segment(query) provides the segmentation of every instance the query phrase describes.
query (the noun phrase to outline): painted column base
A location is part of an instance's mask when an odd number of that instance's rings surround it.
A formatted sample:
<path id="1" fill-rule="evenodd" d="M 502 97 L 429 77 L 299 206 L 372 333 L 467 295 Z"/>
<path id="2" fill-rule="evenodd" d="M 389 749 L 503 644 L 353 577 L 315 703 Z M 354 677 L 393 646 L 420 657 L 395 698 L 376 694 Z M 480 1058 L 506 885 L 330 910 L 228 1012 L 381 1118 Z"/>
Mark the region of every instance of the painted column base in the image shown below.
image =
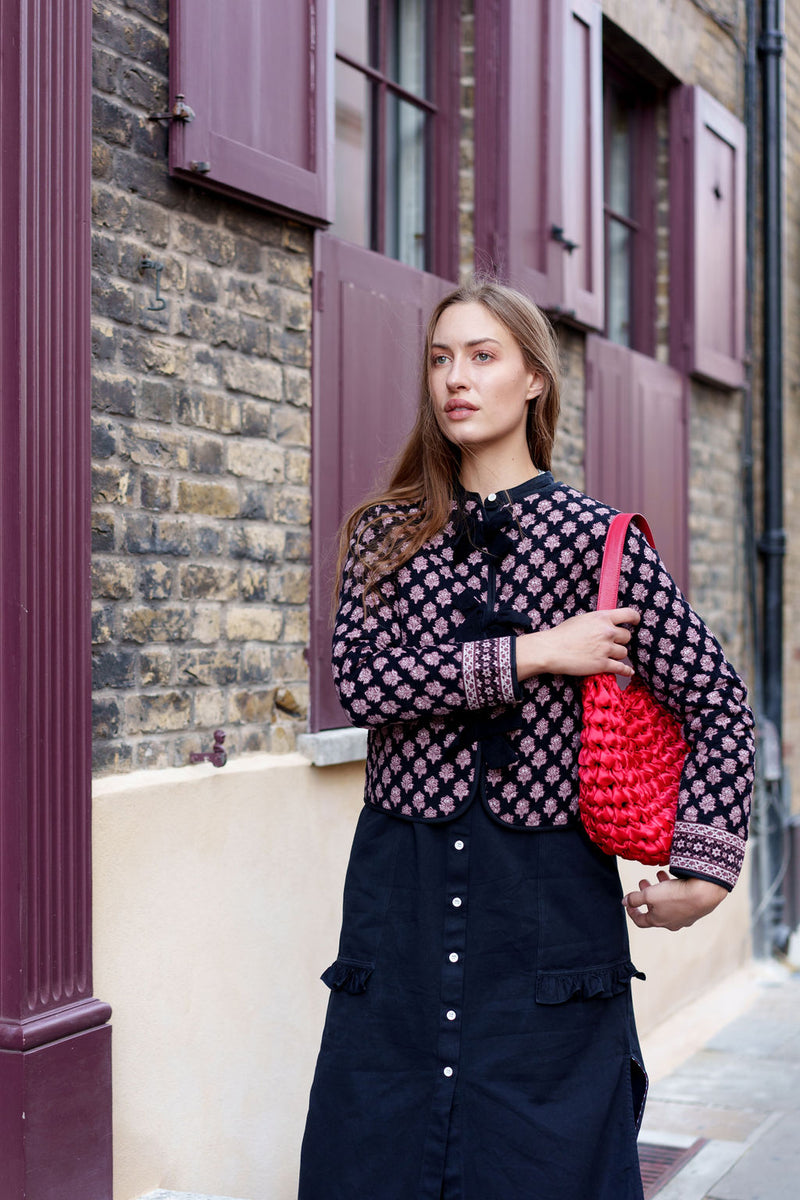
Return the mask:
<path id="1" fill-rule="evenodd" d="M 105 1024 L 29 1050 L 0 1050 L 0 1156 L 3 1200 L 112 1200 L 111 1040 L 111 1027 Z"/>

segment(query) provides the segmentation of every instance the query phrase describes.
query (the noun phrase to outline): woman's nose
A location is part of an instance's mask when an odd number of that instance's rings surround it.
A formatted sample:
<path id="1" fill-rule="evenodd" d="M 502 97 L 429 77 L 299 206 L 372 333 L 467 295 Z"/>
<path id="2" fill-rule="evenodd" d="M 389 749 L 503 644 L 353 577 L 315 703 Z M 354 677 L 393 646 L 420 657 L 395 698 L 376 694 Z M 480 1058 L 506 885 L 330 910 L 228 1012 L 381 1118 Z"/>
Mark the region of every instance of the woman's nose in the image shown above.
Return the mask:
<path id="1" fill-rule="evenodd" d="M 459 355 L 454 355 L 447 375 L 447 385 L 450 390 L 454 390 L 465 384 L 463 361 Z"/>

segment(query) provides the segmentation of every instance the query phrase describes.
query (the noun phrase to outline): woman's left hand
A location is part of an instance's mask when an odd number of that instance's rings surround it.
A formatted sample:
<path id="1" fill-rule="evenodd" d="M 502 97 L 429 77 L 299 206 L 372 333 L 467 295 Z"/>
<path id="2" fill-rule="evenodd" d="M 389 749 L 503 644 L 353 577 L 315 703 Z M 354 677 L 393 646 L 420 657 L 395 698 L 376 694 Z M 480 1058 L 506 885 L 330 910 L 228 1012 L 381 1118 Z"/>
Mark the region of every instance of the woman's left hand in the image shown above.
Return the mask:
<path id="1" fill-rule="evenodd" d="M 660 869 L 657 874 L 658 883 L 651 883 L 648 879 L 639 880 L 639 890 L 628 893 L 622 900 L 631 921 L 641 928 L 663 928 L 673 931 L 689 926 L 715 909 L 727 895 L 727 890 L 721 885 L 699 878 L 677 878 Z"/>

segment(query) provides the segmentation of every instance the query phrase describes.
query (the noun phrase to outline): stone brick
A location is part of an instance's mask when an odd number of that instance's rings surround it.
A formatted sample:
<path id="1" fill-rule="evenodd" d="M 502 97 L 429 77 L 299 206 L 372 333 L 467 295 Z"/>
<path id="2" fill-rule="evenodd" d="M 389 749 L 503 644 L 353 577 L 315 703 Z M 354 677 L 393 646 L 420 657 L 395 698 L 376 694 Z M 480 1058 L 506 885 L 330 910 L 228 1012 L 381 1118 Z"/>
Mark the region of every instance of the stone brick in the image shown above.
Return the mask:
<path id="1" fill-rule="evenodd" d="M 180 480 L 178 484 L 178 509 L 185 513 L 199 513 L 214 516 L 231 518 L 237 516 L 239 511 L 239 501 L 238 492 L 235 486 L 221 483 L 199 482 L 191 480 Z"/>
<path id="2" fill-rule="evenodd" d="M 92 593 L 95 598 L 126 599 L 132 598 L 135 580 L 135 571 L 133 565 L 122 561 L 118 558 L 107 558 L 99 556 L 95 556 L 92 561 Z"/>
<path id="3" fill-rule="evenodd" d="M 97 179 L 108 178 L 111 174 L 111 168 L 113 160 L 113 153 L 110 146 L 103 143 L 94 142 L 92 146 L 92 177 Z"/>
<path id="4" fill-rule="evenodd" d="M 241 681 L 249 683 L 267 683 L 273 678 L 273 654 L 277 653 L 274 646 L 253 643 L 243 646 L 241 664 Z"/>
<path id="5" fill-rule="evenodd" d="M 269 403 L 246 399 L 241 402 L 241 433 L 246 436 L 268 436 L 272 423 L 274 406 Z"/>
<path id="6" fill-rule="evenodd" d="M 289 643 L 307 643 L 309 639 L 309 614 L 307 609 L 286 610 L 284 622 L 284 642 Z"/>
<path id="7" fill-rule="evenodd" d="M 269 433 L 273 441 L 301 447 L 310 447 L 310 414 L 306 411 L 287 408 L 277 408 L 272 412 Z"/>
<path id="8" fill-rule="evenodd" d="M 223 649 L 192 649 L 179 652 L 177 659 L 177 683 L 182 686 L 222 686 L 237 681 L 239 666 L 239 650 L 227 648 Z"/>
<path id="9" fill-rule="evenodd" d="M 185 729 L 189 727 L 191 715 L 191 698 L 188 692 L 171 691 L 163 694 L 146 694 L 128 697 L 126 703 L 126 722 L 131 733 L 151 733 Z"/>
<path id="10" fill-rule="evenodd" d="M 235 558 L 271 563 L 280 560 L 284 546 L 284 534 L 273 526 L 253 522 L 237 527 L 230 535 L 230 554 Z"/>
<path id="11" fill-rule="evenodd" d="M 116 353 L 115 326 L 109 321 L 93 315 L 91 326 L 92 354 L 94 360 L 113 359 Z"/>
<path id="12" fill-rule="evenodd" d="M 143 471 L 140 477 L 140 495 L 142 508 L 154 511 L 170 510 L 171 500 L 172 482 L 170 476 L 165 476 Z"/>
<path id="13" fill-rule="evenodd" d="M 225 465 L 225 448 L 222 440 L 212 440 L 205 436 L 203 437 L 192 437 L 190 444 L 190 463 L 193 470 L 205 474 L 221 474 Z"/>
<path id="14" fill-rule="evenodd" d="M 123 607 L 121 611 L 121 634 L 123 641 L 135 642 L 141 644 L 185 641 L 193 637 L 191 612 L 183 606 L 172 605 L 156 608 L 141 606 Z"/>
<path id="15" fill-rule="evenodd" d="M 136 310 L 136 298 L 133 290 L 130 285 L 118 280 L 110 279 L 97 272 L 92 272 L 92 296 L 97 309 L 107 316 L 117 321 L 130 324 L 134 321 Z"/>
<path id="16" fill-rule="evenodd" d="M 271 649 L 271 661 L 275 679 L 287 681 L 294 681 L 305 680 L 308 675 L 308 666 L 305 648 L 299 648 L 295 646 L 286 646 L 282 645 Z M 251 647 L 246 647 L 246 653 L 257 648 Z M 242 679 L 246 678 L 244 661 Z"/>
<path id="17" fill-rule="evenodd" d="M 114 608 L 109 605 L 99 606 L 93 604 L 91 617 L 92 645 L 102 645 L 110 643 L 114 637 Z"/>
<path id="18" fill-rule="evenodd" d="M 93 552 L 100 552 L 114 550 L 116 542 L 116 524 L 113 514 L 93 512 L 91 519 L 92 532 L 91 543 Z"/>
<path id="19" fill-rule="evenodd" d="M 282 489 L 276 498 L 274 509 L 274 514 L 277 521 L 296 524 L 306 524 L 310 522 L 310 495 L 307 489 L 299 489 L 287 486 Z"/>
<path id="20" fill-rule="evenodd" d="M 187 288 L 191 296 L 207 304 L 217 301 L 219 294 L 219 273 L 197 264 L 191 263 L 188 268 Z"/>
<path id="21" fill-rule="evenodd" d="M 132 416 L 135 410 L 136 382 L 129 376 L 96 369 L 92 377 L 92 405 L 97 410 L 111 412 L 120 415 Z"/>
<path id="22" fill-rule="evenodd" d="M 283 622 L 283 613 L 278 609 L 271 609 L 263 607 L 248 607 L 236 605 L 228 609 L 225 616 L 225 632 L 230 641 L 276 641 L 280 638 Z"/>
<path id="23" fill-rule="evenodd" d="M 128 145 L 131 139 L 133 119 L 132 114 L 125 108 L 114 100 L 95 94 L 92 103 L 92 126 L 96 135 L 101 137 L 108 142 L 119 145 Z"/>
<path id="24" fill-rule="evenodd" d="M 131 770 L 133 763 L 133 750 L 129 743 L 115 743 L 99 741 L 93 744 L 92 751 L 92 770 L 97 776 L 106 773 L 117 773 Z"/>
<path id="25" fill-rule="evenodd" d="M 306 562 L 310 560 L 311 553 L 310 530 L 292 530 L 286 532 L 285 558 L 289 561 L 301 560 Z"/>
<path id="26" fill-rule="evenodd" d="M 103 466 L 94 466 L 92 470 L 92 498 L 94 503 L 126 505 L 130 504 L 133 496 L 133 479 L 130 469 L 125 469 L 113 464 L 107 464 Z"/>
<path id="27" fill-rule="evenodd" d="M 269 598 L 274 601 L 290 604 L 305 604 L 309 602 L 310 584 L 310 567 L 306 565 L 284 567 L 271 573 Z"/>
<path id="28" fill-rule="evenodd" d="M 281 323 L 285 329 L 298 332 L 308 332 L 311 327 L 311 296 L 284 291 L 281 295 Z"/>
<path id="29" fill-rule="evenodd" d="M 119 67 L 119 59 L 117 55 L 113 54 L 98 46 L 94 46 L 92 54 L 92 77 L 93 87 L 107 93 L 114 93 L 116 89 Z"/>
<path id="30" fill-rule="evenodd" d="M 232 706 L 230 719 L 242 723 L 268 722 L 271 718 L 273 707 L 273 691 L 259 691 L 251 689 L 246 691 L 236 692 L 231 696 Z"/>
<path id="31" fill-rule="evenodd" d="M 195 220 L 181 219 L 176 222 L 174 229 L 174 245 L 176 250 L 197 256 L 216 266 L 227 266 L 232 264 L 235 258 L 236 244 L 234 236 L 219 227 L 205 225 Z"/>
<path id="32" fill-rule="evenodd" d="M 236 569 L 228 566 L 191 563 L 180 568 L 180 591 L 182 596 L 190 599 L 199 598 L 222 600 L 231 600 L 237 597 L 239 590 L 239 578 Z"/>
<path id="33" fill-rule="evenodd" d="M 220 608 L 215 604 L 198 604 L 194 609 L 192 615 L 192 639 L 205 645 L 210 645 L 216 643 L 220 640 L 222 626 Z"/>
<path id="34" fill-rule="evenodd" d="M 277 364 L 249 359 L 231 358 L 224 363 L 223 374 L 226 385 L 234 391 L 243 392 L 259 398 L 277 400 L 281 398 L 283 389 L 282 372 Z"/>
<path id="35" fill-rule="evenodd" d="M 119 91 L 122 97 L 131 104 L 144 109 L 148 115 L 153 112 L 166 110 L 169 99 L 167 80 L 137 64 L 124 67 L 119 78 Z"/>
<path id="36" fill-rule="evenodd" d="M 93 419 L 91 429 L 91 445 L 93 458 L 103 460 L 111 457 L 115 454 L 117 446 L 114 427 L 110 421 L 102 421 Z"/>
<path id="37" fill-rule="evenodd" d="M 92 210 L 93 220 L 96 225 L 118 230 L 129 229 L 131 217 L 131 203 L 130 198 L 104 185 L 95 184 L 92 193 Z"/>
<path id="38" fill-rule="evenodd" d="M 191 377 L 194 383 L 207 387 L 219 387 L 223 381 L 223 368 L 219 352 L 204 346 L 194 346 L 191 353 L 192 362 Z"/>
<path id="39" fill-rule="evenodd" d="M 122 728 L 123 716 L 117 699 L 94 699 L 92 705 L 92 729 L 93 737 L 100 739 L 109 739 L 117 736 Z"/>
<path id="40" fill-rule="evenodd" d="M 287 249 L 303 255 L 311 255 L 311 234 L 307 226 L 289 220 L 284 223 L 282 233 L 282 245 Z"/>
<path id="41" fill-rule="evenodd" d="M 244 600 L 252 602 L 266 600 L 268 596 L 270 575 L 267 568 L 253 564 L 249 564 L 242 569 L 241 584 L 241 595 Z M 270 598 L 279 600 L 283 597 L 273 596 Z"/>
<path id="42" fill-rule="evenodd" d="M 259 278 L 242 278 L 232 274 L 225 283 L 225 287 L 228 305 L 240 312 L 267 323 L 278 323 L 281 318 L 281 301 L 279 292 Z"/>
<path id="43" fill-rule="evenodd" d="M 158 600 L 167 599 L 172 595 L 173 587 L 173 569 L 164 562 L 156 562 L 140 566 L 138 573 L 138 580 L 139 592 L 143 599 Z"/>
<path id="44" fill-rule="evenodd" d="M 273 358 L 282 363 L 292 364 L 297 367 L 310 368 L 310 340 L 305 332 L 300 333 L 292 330 L 272 330 L 270 337 L 270 352 Z"/>
<path id="45" fill-rule="evenodd" d="M 131 687 L 135 681 L 136 655 L 131 651 L 111 649 L 93 654 L 92 669 L 93 688 L 98 691 L 107 688 L 122 688 Z"/>
<path id="46" fill-rule="evenodd" d="M 271 519 L 273 512 L 273 485 L 249 483 L 243 486 L 240 507 L 240 517 L 247 520 L 266 520 Z"/>
<path id="47" fill-rule="evenodd" d="M 310 455 L 306 452 L 289 450 L 285 452 L 285 466 L 287 482 L 308 487 L 310 483 L 310 474 L 311 462 Z"/>
<path id="48" fill-rule="evenodd" d="M 262 440 L 231 439 L 227 445 L 227 465 L 231 474 L 271 483 L 281 482 L 284 478 L 284 451 Z"/>
<path id="49" fill-rule="evenodd" d="M 137 423 L 133 425 L 126 425 L 121 431 L 120 455 L 141 466 L 187 470 L 190 465 L 189 454 L 185 435 L 164 426 L 153 428 L 143 424 Z"/>
<path id="50" fill-rule="evenodd" d="M 124 547 L 129 553 L 186 556 L 191 553 L 191 527 L 180 520 L 154 519 L 148 516 L 130 515 L 127 520 L 124 538 Z"/>
<path id="51" fill-rule="evenodd" d="M 197 689 L 193 694 L 193 711 L 195 727 L 212 730 L 220 726 L 224 726 L 227 722 L 229 709 L 227 693 L 217 688 L 209 689 Z M 201 750 L 209 753 L 213 747 L 213 738 L 204 737 Z"/>
<path id="52" fill-rule="evenodd" d="M 137 416 L 143 420 L 153 420 L 161 422 L 168 422 L 172 420 L 175 388 L 173 383 L 163 380 L 144 378 L 141 384 L 140 395 L 136 408 Z"/>
<path id="53" fill-rule="evenodd" d="M 242 414 L 241 401 L 221 393 L 196 388 L 181 393 L 178 397 L 177 405 L 178 419 L 180 423 L 207 429 L 222 433 L 238 432 L 242 426 Z"/>
<path id="54" fill-rule="evenodd" d="M 118 250 L 118 241 L 112 234 L 108 234 L 95 230 L 92 235 L 91 244 L 91 256 L 92 268 L 102 276 L 116 273 L 119 255 Z"/>
<path id="55" fill-rule="evenodd" d="M 147 687 L 165 686 L 171 682 L 173 659 L 171 650 L 153 650 L 149 649 L 140 651 L 139 664 L 140 685 Z"/>
<path id="56" fill-rule="evenodd" d="M 267 278 L 269 282 L 304 291 L 309 289 L 311 281 L 311 272 L 310 263 L 306 255 L 288 253 L 282 250 L 267 247 L 265 251 L 265 267 Z"/>
<path id="57" fill-rule="evenodd" d="M 242 315 L 237 318 L 237 345 L 239 350 L 244 353 L 265 356 L 270 353 L 271 343 L 269 328 L 265 321 Z"/>
<path id="58" fill-rule="evenodd" d="M 184 765 L 175 761 L 172 742 L 165 738 L 142 740 L 136 745 L 136 765 L 141 768 L 156 769 L 164 769 L 173 765 Z"/>

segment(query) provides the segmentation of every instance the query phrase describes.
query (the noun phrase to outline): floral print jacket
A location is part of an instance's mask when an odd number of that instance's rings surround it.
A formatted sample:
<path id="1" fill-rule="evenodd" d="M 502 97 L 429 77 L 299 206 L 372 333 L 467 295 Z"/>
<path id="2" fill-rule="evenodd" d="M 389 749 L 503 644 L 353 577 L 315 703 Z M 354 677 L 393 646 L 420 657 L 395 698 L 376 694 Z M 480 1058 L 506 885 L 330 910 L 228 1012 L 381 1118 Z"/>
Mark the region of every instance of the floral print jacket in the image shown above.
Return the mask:
<path id="1" fill-rule="evenodd" d="M 333 674 L 342 705 L 354 724 L 370 728 L 365 803 L 401 818 L 438 822 L 458 815 L 478 793 L 494 819 L 522 831 L 578 825 L 578 755 L 581 732 L 580 680 L 565 676 L 541 675 L 519 682 L 515 673 L 515 636 L 546 628 L 595 606 L 605 536 L 614 511 L 546 474 L 485 500 L 466 492 L 456 498 L 448 525 L 399 570 L 383 578 L 364 606 L 364 565 L 351 552 L 346 562 L 333 642 Z M 753 721 L 743 685 L 711 633 L 688 604 L 658 557 L 635 526 L 630 527 L 623 556 L 618 605 L 635 607 L 643 617 L 628 647 L 631 661 L 657 697 L 680 719 L 690 748 L 684 767 L 670 867 L 674 873 L 704 877 L 732 888 L 743 860 L 753 776 Z M 399 508 L 388 505 L 366 513 L 358 531 L 363 553 L 380 541 L 382 523 L 390 524 Z"/>

